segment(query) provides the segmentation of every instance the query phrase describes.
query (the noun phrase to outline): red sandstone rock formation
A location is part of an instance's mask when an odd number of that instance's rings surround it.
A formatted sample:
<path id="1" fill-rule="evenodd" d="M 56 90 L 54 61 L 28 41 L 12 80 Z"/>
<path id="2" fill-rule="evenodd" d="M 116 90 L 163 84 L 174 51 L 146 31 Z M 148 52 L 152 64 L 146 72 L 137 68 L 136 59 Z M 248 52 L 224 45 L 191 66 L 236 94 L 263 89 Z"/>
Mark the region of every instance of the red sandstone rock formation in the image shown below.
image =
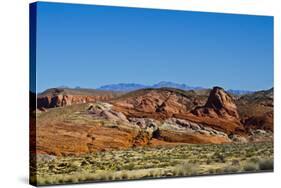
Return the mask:
<path id="1" fill-rule="evenodd" d="M 257 102 L 244 103 L 253 99 L 260 99 L 256 95 L 247 97 L 238 103 L 239 113 L 238 116 L 237 107 L 232 97 L 221 88 L 215 86 L 211 91 L 209 95 L 200 95 L 192 91 L 185 91 L 168 88 L 154 89 L 145 89 L 133 92 L 111 99 L 113 96 L 108 93 L 100 95 L 90 96 L 57 92 L 52 95 L 45 95 L 40 98 L 48 107 L 63 106 L 68 107 L 55 109 L 50 112 L 46 112 L 44 116 L 37 117 L 36 134 L 37 139 L 33 149 L 40 153 L 45 153 L 57 155 L 81 154 L 91 152 L 126 148 L 145 145 L 152 146 L 156 143 L 167 144 L 172 144 L 193 143 L 197 144 L 214 143 L 224 143 L 235 142 L 240 140 L 249 141 L 248 136 L 255 133 L 255 129 L 261 129 L 267 131 L 273 131 L 273 110 L 271 106 L 266 106 L 266 110 L 271 109 L 269 113 L 264 113 L 265 106 L 261 103 L 257 112 L 252 110 L 257 106 L 248 104 Z M 54 113 L 65 114 L 69 117 L 66 121 L 58 115 L 54 116 Z M 86 102 L 93 102 L 93 104 L 67 106 L 73 104 L 84 103 Z M 98 103 L 97 100 L 110 100 L 105 103 Z M 252 107 L 246 110 L 247 105 Z M 79 117 L 79 121 L 75 121 L 77 117 Z M 248 114 L 253 112 L 256 114 Z"/>
<path id="2" fill-rule="evenodd" d="M 58 95 L 52 96 L 48 96 L 38 97 L 37 100 L 37 108 L 48 108 L 59 107 L 68 106 L 74 104 L 79 104 L 91 102 L 102 101 L 106 101 L 112 98 L 113 96 L 108 95 L 106 96 L 93 96 L 75 95 L 64 95 L 60 94 Z"/>
<path id="3" fill-rule="evenodd" d="M 119 93 L 116 93 L 108 91 L 103 91 L 91 89 L 79 89 L 59 88 L 53 88 L 45 91 L 37 96 L 37 108 L 48 108 L 59 107 L 68 106 L 74 104 L 79 104 L 91 102 L 102 101 L 106 101 L 115 97 L 119 95 Z"/>
<path id="4" fill-rule="evenodd" d="M 214 118 L 234 119 L 239 119 L 239 115 L 237 109 L 237 107 L 232 97 L 220 87 L 214 87 L 210 93 L 209 97 L 206 104 L 204 106 L 195 108 L 192 112 L 194 114 L 198 116 L 206 116 Z"/>

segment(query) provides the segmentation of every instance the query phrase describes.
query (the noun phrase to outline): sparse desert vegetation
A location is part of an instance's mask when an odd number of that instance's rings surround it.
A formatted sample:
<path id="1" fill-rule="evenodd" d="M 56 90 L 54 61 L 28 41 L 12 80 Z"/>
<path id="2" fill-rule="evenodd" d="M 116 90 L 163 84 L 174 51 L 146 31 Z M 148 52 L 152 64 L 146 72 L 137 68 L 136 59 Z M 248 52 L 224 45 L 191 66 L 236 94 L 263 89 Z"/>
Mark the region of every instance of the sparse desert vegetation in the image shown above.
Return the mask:
<path id="1" fill-rule="evenodd" d="M 123 180 L 130 179 L 138 179 L 153 178 L 175 176 L 188 176 L 213 174 L 249 172 L 264 171 L 273 171 L 273 145 L 270 141 L 265 143 L 229 144 L 188 144 L 169 147 L 140 147 L 123 150 L 116 150 L 92 153 L 78 156 L 52 157 L 44 156 L 37 159 L 37 170 L 31 173 L 33 181 L 37 180 L 38 185 L 82 182 L 89 181 Z"/>

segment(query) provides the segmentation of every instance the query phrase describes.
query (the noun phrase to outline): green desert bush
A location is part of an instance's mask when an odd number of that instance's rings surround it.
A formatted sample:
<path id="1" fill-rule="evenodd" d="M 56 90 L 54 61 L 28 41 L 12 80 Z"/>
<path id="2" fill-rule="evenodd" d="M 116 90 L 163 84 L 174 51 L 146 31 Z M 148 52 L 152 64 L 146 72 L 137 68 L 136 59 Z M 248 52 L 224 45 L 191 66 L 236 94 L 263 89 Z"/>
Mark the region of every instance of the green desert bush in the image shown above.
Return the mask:
<path id="1" fill-rule="evenodd" d="M 248 160 L 253 163 L 258 163 L 259 160 L 261 160 L 257 157 L 253 157 Z"/>
<path id="2" fill-rule="evenodd" d="M 212 163 L 213 161 L 211 159 L 207 159 L 206 164 L 208 164 L 208 165 Z"/>
<path id="3" fill-rule="evenodd" d="M 240 164 L 239 160 L 235 159 L 234 158 L 231 162 L 233 166 L 239 166 Z"/>
<path id="4" fill-rule="evenodd" d="M 261 170 L 273 170 L 273 165 L 274 167 L 273 163 L 273 159 L 263 159 L 258 162 L 259 168 Z"/>
<path id="5" fill-rule="evenodd" d="M 133 164 L 132 162 L 128 164 L 123 167 L 124 170 L 133 170 L 135 166 L 134 163 Z"/>
<path id="6" fill-rule="evenodd" d="M 225 163 L 225 156 L 221 153 L 217 152 L 213 154 L 212 158 L 213 158 L 215 162 L 221 163 Z"/>
<path id="7" fill-rule="evenodd" d="M 123 172 L 120 174 L 121 180 L 125 180 L 129 178 L 128 172 L 124 172 L 126 171 Z"/>

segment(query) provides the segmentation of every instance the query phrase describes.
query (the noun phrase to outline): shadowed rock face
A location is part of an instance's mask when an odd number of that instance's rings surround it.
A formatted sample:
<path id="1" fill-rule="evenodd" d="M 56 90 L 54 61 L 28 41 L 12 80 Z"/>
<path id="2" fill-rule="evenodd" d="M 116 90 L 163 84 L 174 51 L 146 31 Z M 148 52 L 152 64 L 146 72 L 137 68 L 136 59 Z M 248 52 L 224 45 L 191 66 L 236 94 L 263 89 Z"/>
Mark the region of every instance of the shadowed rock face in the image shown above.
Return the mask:
<path id="1" fill-rule="evenodd" d="M 239 116 L 236 105 L 232 97 L 220 87 L 214 87 L 210 93 L 210 94 L 206 103 L 203 107 L 198 107 L 193 110 L 192 113 L 198 116 L 206 116 L 222 118 L 233 119 L 239 119 Z"/>
<path id="2" fill-rule="evenodd" d="M 253 116 L 244 120 L 243 121 L 244 126 L 245 124 L 246 129 L 259 129 L 273 131 L 273 111 L 271 111 L 266 113 L 265 113 L 262 115 L 257 116 Z"/>

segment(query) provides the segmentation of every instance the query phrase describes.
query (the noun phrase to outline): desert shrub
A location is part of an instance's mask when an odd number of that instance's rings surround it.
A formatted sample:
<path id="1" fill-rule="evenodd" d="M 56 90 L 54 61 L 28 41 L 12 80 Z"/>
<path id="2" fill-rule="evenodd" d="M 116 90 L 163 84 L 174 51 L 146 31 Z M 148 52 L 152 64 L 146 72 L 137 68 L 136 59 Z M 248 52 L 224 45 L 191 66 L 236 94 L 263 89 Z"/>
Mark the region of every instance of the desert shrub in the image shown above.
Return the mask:
<path id="1" fill-rule="evenodd" d="M 223 170 L 222 168 L 219 168 L 215 169 L 215 171 L 216 174 L 220 174 L 224 171 Z"/>
<path id="2" fill-rule="evenodd" d="M 232 173 L 240 171 L 239 170 L 239 168 L 234 166 L 228 166 L 226 167 L 222 170 L 226 173 Z"/>
<path id="3" fill-rule="evenodd" d="M 43 185 L 47 182 L 42 178 L 38 178 L 36 179 L 31 183 L 37 183 L 37 185 Z"/>
<path id="4" fill-rule="evenodd" d="M 254 171 L 258 170 L 257 169 L 257 165 L 255 163 L 251 162 L 248 162 L 250 163 L 246 163 L 243 167 L 243 170 L 247 172 Z"/>
<path id="5" fill-rule="evenodd" d="M 74 183 L 78 183 L 79 181 L 79 179 L 75 177 L 71 177 L 73 178 L 69 179 L 69 182 Z"/>
<path id="6" fill-rule="evenodd" d="M 258 162 L 259 164 L 259 169 L 262 170 L 273 170 L 273 159 L 263 159 Z"/>
<path id="7" fill-rule="evenodd" d="M 216 172 L 215 169 L 209 169 L 208 172 L 210 174 L 214 174 Z"/>
<path id="8" fill-rule="evenodd" d="M 102 180 L 110 180 L 109 177 L 110 177 L 110 173 L 108 172 L 104 172 L 106 171 L 102 172 L 101 172 L 96 175 L 96 179 L 104 181 Z"/>
<path id="9" fill-rule="evenodd" d="M 122 180 L 121 176 L 116 174 L 114 178 L 114 180 Z"/>
<path id="10" fill-rule="evenodd" d="M 122 179 L 125 180 L 123 179 L 128 179 L 128 176 L 129 178 L 127 171 L 126 173 L 125 171 L 121 173 L 120 176 L 121 181 Z"/>
<path id="11" fill-rule="evenodd" d="M 256 157 L 252 157 L 251 159 L 250 157 L 250 162 L 254 163 L 258 163 L 258 162 L 260 159 Z"/>
<path id="12" fill-rule="evenodd" d="M 155 170 L 157 169 L 149 171 L 149 176 L 152 177 L 160 177 L 161 175 L 161 170 Z"/>
<path id="13" fill-rule="evenodd" d="M 81 166 L 87 166 L 88 164 L 89 163 L 85 160 L 84 159 L 81 163 Z"/>
<path id="14" fill-rule="evenodd" d="M 214 153 L 213 158 L 215 161 L 216 162 L 220 162 L 224 163 L 225 162 L 225 158 L 223 154 L 216 152 L 218 153 Z"/>
<path id="15" fill-rule="evenodd" d="M 132 163 L 132 162 L 128 164 L 123 167 L 123 169 L 128 170 L 133 170 L 135 166 L 134 163 Z"/>
<path id="16" fill-rule="evenodd" d="M 109 173 L 108 176 L 107 180 L 114 180 L 115 178 L 114 174 L 113 173 Z"/>
<path id="17" fill-rule="evenodd" d="M 58 183 L 62 184 L 63 182 L 64 184 L 64 180 L 62 179 L 58 179 Z"/>
<path id="18" fill-rule="evenodd" d="M 241 161 L 245 161 L 249 158 L 246 157 L 243 157 L 242 156 Z"/>
<path id="19" fill-rule="evenodd" d="M 174 174 L 177 176 L 181 176 L 194 175 L 197 173 L 198 167 L 197 165 L 192 164 L 188 162 L 185 162 L 181 164 L 176 166 L 174 170 Z"/>
<path id="20" fill-rule="evenodd" d="M 246 154 L 247 159 L 248 158 L 251 157 L 255 155 L 255 153 L 251 151 L 248 151 Z"/>
<path id="21" fill-rule="evenodd" d="M 235 159 L 234 160 L 233 159 L 231 163 L 233 164 L 231 165 L 238 166 L 240 164 L 239 160 Z"/>
<path id="22" fill-rule="evenodd" d="M 169 164 L 172 166 L 178 165 L 180 163 L 177 161 L 171 161 Z"/>
<path id="23" fill-rule="evenodd" d="M 211 164 L 213 161 L 211 159 L 207 159 L 206 164 Z"/>
<path id="24" fill-rule="evenodd" d="M 42 185 L 46 184 L 46 185 L 50 184 L 54 184 L 53 180 L 49 178 L 50 179 L 46 179 L 45 182 L 44 180 Z"/>

